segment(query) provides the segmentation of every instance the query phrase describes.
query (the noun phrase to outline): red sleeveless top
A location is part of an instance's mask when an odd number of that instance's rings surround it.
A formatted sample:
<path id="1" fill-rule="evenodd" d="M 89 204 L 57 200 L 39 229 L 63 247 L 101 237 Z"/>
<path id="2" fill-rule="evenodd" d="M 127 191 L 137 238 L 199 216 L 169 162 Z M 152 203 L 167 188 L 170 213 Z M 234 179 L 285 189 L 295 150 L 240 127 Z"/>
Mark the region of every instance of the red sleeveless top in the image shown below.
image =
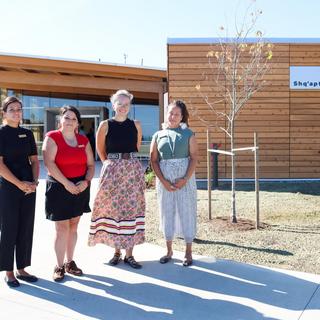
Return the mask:
<path id="1" fill-rule="evenodd" d="M 54 140 L 57 146 L 57 153 L 55 158 L 55 162 L 57 166 L 66 178 L 73 178 L 83 176 L 86 174 L 87 168 L 87 157 L 85 149 L 88 142 L 88 138 L 84 135 L 76 134 L 78 145 L 74 147 L 68 145 L 65 140 L 60 130 L 55 130 L 47 133 L 46 136 L 47 136 Z"/>

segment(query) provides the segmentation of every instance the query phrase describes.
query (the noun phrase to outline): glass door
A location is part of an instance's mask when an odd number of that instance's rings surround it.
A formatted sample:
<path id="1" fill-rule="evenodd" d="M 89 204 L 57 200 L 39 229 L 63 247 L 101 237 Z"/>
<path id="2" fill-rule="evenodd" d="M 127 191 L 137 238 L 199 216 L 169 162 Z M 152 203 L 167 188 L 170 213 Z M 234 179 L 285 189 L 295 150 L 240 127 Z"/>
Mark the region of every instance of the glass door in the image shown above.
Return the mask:
<path id="1" fill-rule="evenodd" d="M 98 128 L 99 122 L 99 115 L 82 115 L 81 120 L 81 125 L 80 127 L 82 134 L 85 134 L 89 140 L 92 149 L 94 154 L 95 160 L 98 160 L 98 156 L 96 151 L 95 142 L 96 132 Z"/>

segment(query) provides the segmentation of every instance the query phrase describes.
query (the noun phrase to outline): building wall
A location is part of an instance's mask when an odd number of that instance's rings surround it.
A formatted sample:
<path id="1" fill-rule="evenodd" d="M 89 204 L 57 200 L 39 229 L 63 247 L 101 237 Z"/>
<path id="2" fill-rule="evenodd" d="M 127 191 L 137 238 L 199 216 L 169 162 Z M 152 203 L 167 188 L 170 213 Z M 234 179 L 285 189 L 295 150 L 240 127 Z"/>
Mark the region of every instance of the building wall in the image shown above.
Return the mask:
<path id="1" fill-rule="evenodd" d="M 291 90 L 290 93 L 290 177 L 295 178 L 320 178 L 320 90 L 297 91 Z M 312 45 L 292 45 L 290 47 L 290 64 L 296 66 L 320 66 L 320 44 Z"/>
<path id="2" fill-rule="evenodd" d="M 273 49 L 273 57 L 271 61 L 271 72 L 265 76 L 266 84 L 262 89 L 251 98 L 238 117 L 236 127 L 236 148 L 253 146 L 253 133 L 257 132 L 259 137 L 260 173 L 262 178 L 318 178 L 320 174 L 320 128 L 319 124 L 320 114 L 320 91 L 314 90 L 290 90 L 289 82 L 290 66 L 320 65 L 320 44 L 303 44 L 281 43 L 275 45 Z M 198 115 L 214 123 L 216 119 L 195 87 L 200 82 L 204 94 L 208 95 L 211 101 L 217 101 L 221 95 L 211 79 L 205 79 L 205 74 L 216 74 L 216 69 L 209 68 L 207 55 L 208 51 L 215 50 L 211 44 L 168 44 L 168 67 L 169 99 L 183 99 L 191 109 L 196 110 Z M 206 128 L 196 115 L 192 113 L 190 125 L 195 132 L 199 143 L 199 161 L 197 169 L 197 178 L 205 178 L 207 173 L 206 150 Z M 237 178 L 252 178 L 254 174 L 253 152 L 248 151 L 237 154 Z M 231 178 L 231 162 L 228 156 L 219 155 L 219 178 Z M 211 132 L 211 142 L 221 144 L 221 149 L 226 150 L 230 149 L 230 144 L 224 133 L 214 128 Z M 219 103 L 218 107 L 225 111 L 225 103 Z M 220 121 L 221 126 L 226 124 Z"/>

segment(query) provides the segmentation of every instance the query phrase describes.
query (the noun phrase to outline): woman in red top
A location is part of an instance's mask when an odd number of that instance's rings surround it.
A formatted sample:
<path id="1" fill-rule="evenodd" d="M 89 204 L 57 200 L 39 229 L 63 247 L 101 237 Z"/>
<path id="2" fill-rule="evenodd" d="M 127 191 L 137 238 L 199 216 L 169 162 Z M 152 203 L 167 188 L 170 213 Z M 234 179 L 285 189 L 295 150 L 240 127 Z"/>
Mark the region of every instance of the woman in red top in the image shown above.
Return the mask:
<path id="1" fill-rule="evenodd" d="M 90 182 L 94 174 L 94 160 L 92 150 L 88 138 L 77 133 L 81 118 L 79 111 L 74 106 L 64 106 L 60 112 L 60 129 L 48 132 L 43 144 L 43 156 L 45 165 L 48 171 L 48 175 L 46 191 L 46 202 L 45 206 L 47 219 L 55 221 L 56 233 L 54 246 L 57 260 L 57 265 L 54 270 L 53 280 L 58 281 L 63 280 L 65 272 L 78 276 L 82 275 L 82 270 L 78 268 L 73 259 L 74 251 L 77 239 L 77 229 L 80 217 L 84 212 L 90 212 L 89 202 L 90 196 Z"/>

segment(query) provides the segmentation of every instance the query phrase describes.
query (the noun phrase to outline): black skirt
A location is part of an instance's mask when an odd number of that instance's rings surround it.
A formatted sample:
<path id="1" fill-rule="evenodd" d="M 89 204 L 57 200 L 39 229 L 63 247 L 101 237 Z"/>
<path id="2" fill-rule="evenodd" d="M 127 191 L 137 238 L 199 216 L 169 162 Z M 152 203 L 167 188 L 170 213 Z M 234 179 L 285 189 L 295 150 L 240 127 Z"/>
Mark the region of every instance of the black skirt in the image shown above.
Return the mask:
<path id="1" fill-rule="evenodd" d="M 89 206 L 90 194 L 90 185 L 84 191 L 77 195 L 72 194 L 66 190 L 64 186 L 59 182 L 49 175 L 46 182 L 45 205 L 46 218 L 53 221 L 60 221 L 69 219 L 80 216 L 85 212 L 90 212 L 91 210 Z M 84 180 L 84 176 L 73 178 L 67 178 L 74 183 Z"/>

